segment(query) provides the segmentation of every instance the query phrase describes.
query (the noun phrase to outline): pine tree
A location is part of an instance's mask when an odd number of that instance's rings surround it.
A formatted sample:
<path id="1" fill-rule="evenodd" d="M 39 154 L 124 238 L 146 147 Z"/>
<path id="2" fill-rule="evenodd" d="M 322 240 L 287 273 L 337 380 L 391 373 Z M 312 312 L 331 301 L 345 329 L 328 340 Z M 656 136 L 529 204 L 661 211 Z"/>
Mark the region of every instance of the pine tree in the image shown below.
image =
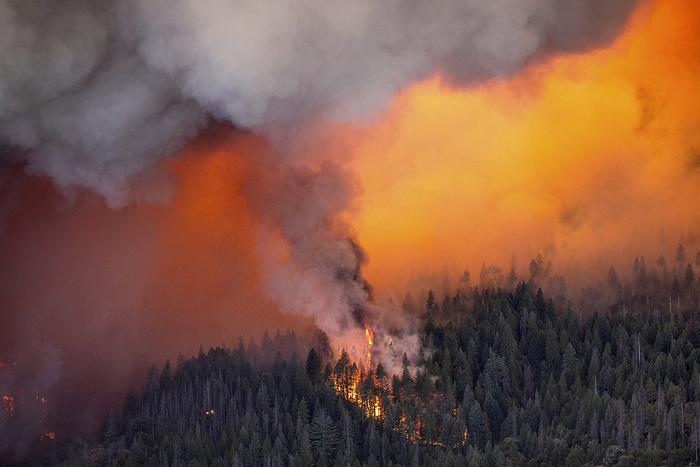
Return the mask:
<path id="1" fill-rule="evenodd" d="M 304 428 L 304 430 L 301 434 L 299 446 L 299 455 L 300 465 L 306 467 L 310 467 L 314 466 L 314 459 L 308 430 Z"/>
<path id="2" fill-rule="evenodd" d="M 608 285 L 613 292 L 614 293 L 619 293 L 621 288 L 621 283 L 618 277 L 616 270 L 611 266 L 608 272 L 608 276 L 607 281 Z"/>
<path id="3" fill-rule="evenodd" d="M 313 347 L 309 352 L 307 357 L 306 364 L 306 371 L 309 378 L 312 382 L 316 382 L 320 375 L 321 366 L 321 362 L 320 358 Z"/>
<path id="4" fill-rule="evenodd" d="M 693 285 L 695 281 L 695 274 L 693 268 L 689 262 L 688 264 L 685 273 L 685 285 L 687 289 L 690 289 Z"/>
<path id="5" fill-rule="evenodd" d="M 327 459 L 332 457 L 339 440 L 338 439 L 337 429 L 334 422 L 327 414 L 323 408 L 320 408 L 318 412 L 314 417 L 310 427 L 309 437 L 312 445 L 318 456 L 324 455 Z"/>
<path id="6" fill-rule="evenodd" d="M 429 315 L 427 316 L 434 317 L 438 310 L 438 306 L 432 289 L 430 289 L 426 300 L 426 310 L 428 314 Z"/>
<path id="7" fill-rule="evenodd" d="M 681 243 L 680 242 L 676 251 L 676 261 L 677 261 L 679 265 L 686 263 L 687 260 L 686 255 L 685 249 Z"/>

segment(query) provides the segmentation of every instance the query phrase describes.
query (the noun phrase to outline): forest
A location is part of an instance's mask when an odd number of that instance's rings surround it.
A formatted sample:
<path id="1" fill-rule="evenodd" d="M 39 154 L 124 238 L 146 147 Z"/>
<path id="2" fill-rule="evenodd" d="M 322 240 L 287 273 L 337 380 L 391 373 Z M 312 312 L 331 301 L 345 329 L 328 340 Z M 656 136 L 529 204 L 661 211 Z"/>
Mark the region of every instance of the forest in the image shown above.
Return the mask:
<path id="1" fill-rule="evenodd" d="M 128 395 L 120 412 L 110 415 L 99 435 L 74 438 L 55 447 L 41 460 L 44 466 L 170 466 L 174 467 L 305 466 L 630 466 L 635 465 L 676 466 L 697 464 L 700 435 L 700 283 L 695 276 L 700 257 L 688 259 L 682 250 L 669 265 L 663 257 L 650 266 L 640 257 L 621 275 L 612 268 L 580 297 L 607 297 L 592 309 L 543 292 L 555 279 L 540 257 L 530 264 L 530 277 L 515 280 L 504 276 L 497 285 L 482 271 L 479 283 L 471 286 L 468 275 L 458 289 L 440 298 L 432 290 L 411 312 L 421 316 L 421 350 L 415 367 L 404 357 L 404 373 L 391 376 L 379 365 L 366 370 L 353 363 L 346 352 L 333 357 L 322 344 L 310 349 L 294 334 L 265 335 L 261 342 L 214 348 L 149 371 L 143 387 Z"/>

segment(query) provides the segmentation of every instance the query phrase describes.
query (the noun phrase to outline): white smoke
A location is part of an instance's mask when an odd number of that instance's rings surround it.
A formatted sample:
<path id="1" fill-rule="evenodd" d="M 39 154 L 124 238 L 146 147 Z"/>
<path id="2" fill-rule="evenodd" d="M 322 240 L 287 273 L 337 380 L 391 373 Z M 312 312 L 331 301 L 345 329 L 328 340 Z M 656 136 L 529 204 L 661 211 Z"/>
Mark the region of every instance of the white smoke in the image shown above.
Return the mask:
<path id="1" fill-rule="evenodd" d="M 129 179 L 175 150 L 204 126 L 207 113 L 244 127 L 268 130 L 275 124 L 289 124 L 320 116 L 339 119 L 364 117 L 378 111 L 401 87 L 438 71 L 459 84 L 508 73 L 549 52 L 592 47 L 612 38 L 634 5 L 634 0 L 603 2 L 596 0 L 443 0 L 435 3 L 412 0 L 373 1 L 301 0 L 293 2 L 276 0 L 97 0 L 0 0 L 0 141 L 23 149 L 31 169 L 52 176 L 58 184 L 86 186 L 104 194 L 114 205 L 127 201 Z"/>
<path id="2" fill-rule="evenodd" d="M 137 36 L 139 53 L 150 65 L 175 79 L 183 93 L 194 98 L 213 114 L 247 127 L 263 127 L 277 121 L 285 122 L 322 113 L 335 118 L 356 118 L 373 114 L 404 86 L 431 73 L 440 72 L 460 83 L 512 72 L 537 55 L 553 51 L 589 47 L 610 39 L 634 4 L 634 0 L 603 2 L 595 0 L 442 0 L 438 2 L 403 0 L 374 1 L 304 0 L 293 2 L 274 0 L 201 0 L 194 2 L 183 0 L 129 0 L 121 3 L 122 33 L 129 37 Z"/>
<path id="3" fill-rule="evenodd" d="M 80 1 L 57 2 L 32 0 L 0 1 L 0 142 L 23 149 L 31 170 L 48 175 L 60 186 L 84 186 L 101 193 L 114 206 L 127 202 L 130 179 L 153 166 L 158 159 L 175 151 L 205 125 L 206 115 L 195 102 L 183 96 L 168 77 L 146 64 L 126 40 L 118 38 L 113 24 L 116 18 L 107 3 Z"/>

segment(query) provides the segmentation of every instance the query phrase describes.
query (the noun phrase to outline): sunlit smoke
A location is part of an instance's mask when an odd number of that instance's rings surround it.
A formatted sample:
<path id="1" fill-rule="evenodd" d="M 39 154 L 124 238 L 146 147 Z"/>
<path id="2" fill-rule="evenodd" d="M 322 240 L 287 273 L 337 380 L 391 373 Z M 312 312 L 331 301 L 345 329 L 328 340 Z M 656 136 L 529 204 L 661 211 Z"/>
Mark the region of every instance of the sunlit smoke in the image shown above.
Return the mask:
<path id="1" fill-rule="evenodd" d="M 529 67 L 516 76 L 458 89 L 437 76 L 405 90 L 385 115 L 368 127 L 338 129 L 334 138 L 351 150 L 364 192 L 353 220 L 359 239 L 370 255 L 366 274 L 379 291 L 400 291 L 411 284 L 428 283 L 441 294 L 445 277 L 449 278 L 448 288 L 456 289 L 465 267 L 471 272 L 472 285 L 479 285 L 482 264 L 499 266 L 504 277 L 514 268 L 520 279 L 529 279 L 528 263 L 539 254 L 553 262 L 553 269 L 572 280 L 572 292 L 596 271 L 604 272 L 613 264 L 624 274 L 630 272 L 634 256 L 645 255 L 653 260 L 663 253 L 670 258 L 681 241 L 695 257 L 700 214 L 693 201 L 699 198 L 700 99 L 695 91 L 700 75 L 700 44 L 695 37 L 700 17 L 697 4 L 680 1 L 653 2 L 640 9 L 622 35 L 609 47 L 579 55 L 567 55 Z M 433 270 L 435 279 L 415 281 Z"/>

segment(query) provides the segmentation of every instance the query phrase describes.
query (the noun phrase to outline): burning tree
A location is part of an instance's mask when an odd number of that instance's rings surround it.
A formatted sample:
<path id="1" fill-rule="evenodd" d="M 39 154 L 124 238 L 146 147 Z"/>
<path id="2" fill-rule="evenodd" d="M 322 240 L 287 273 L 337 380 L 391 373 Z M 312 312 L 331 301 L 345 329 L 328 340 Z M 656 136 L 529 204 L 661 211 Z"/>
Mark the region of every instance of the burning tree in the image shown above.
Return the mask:
<path id="1" fill-rule="evenodd" d="M 392 425 L 392 430 L 402 433 L 408 441 L 449 448 L 464 446 L 468 438 L 468 432 L 464 423 L 456 416 L 459 410 L 454 402 L 454 398 L 435 390 L 423 391 L 421 386 L 417 385 L 409 370 L 408 358 L 404 355 L 403 362 L 403 370 L 401 378 L 394 376 L 390 384 L 388 375 L 380 363 L 373 369 L 371 363 L 373 335 L 366 326 L 369 349 L 367 360 L 368 366 L 354 364 L 346 351 L 342 351 L 330 376 L 330 381 L 335 392 L 349 403 L 357 406 L 366 417 L 381 422 L 387 422 Z M 426 374 L 420 374 L 422 380 Z M 435 414 L 441 414 L 437 420 Z"/>

